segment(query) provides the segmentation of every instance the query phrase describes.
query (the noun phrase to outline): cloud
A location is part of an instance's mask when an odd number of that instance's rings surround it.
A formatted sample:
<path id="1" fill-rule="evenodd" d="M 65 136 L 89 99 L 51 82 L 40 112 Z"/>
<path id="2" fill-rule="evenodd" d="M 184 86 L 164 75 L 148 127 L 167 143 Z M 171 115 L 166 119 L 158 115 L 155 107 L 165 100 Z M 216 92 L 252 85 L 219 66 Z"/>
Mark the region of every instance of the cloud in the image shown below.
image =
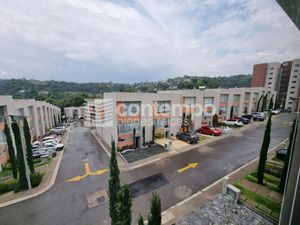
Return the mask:
<path id="1" fill-rule="evenodd" d="M 58 79 L 80 81 L 110 81 L 129 82 L 164 79 L 171 76 L 184 74 L 205 75 L 221 75 L 241 73 L 251 73 L 253 63 L 275 61 L 282 61 L 299 57 L 300 47 L 300 33 L 276 2 L 269 0 L 229 0 L 149 0 L 115 1 L 93 0 L 88 1 L 78 0 L 54 0 L 50 1 L 18 0 L 0 2 L 0 67 L 6 70 L 9 75 L 41 79 Z"/>

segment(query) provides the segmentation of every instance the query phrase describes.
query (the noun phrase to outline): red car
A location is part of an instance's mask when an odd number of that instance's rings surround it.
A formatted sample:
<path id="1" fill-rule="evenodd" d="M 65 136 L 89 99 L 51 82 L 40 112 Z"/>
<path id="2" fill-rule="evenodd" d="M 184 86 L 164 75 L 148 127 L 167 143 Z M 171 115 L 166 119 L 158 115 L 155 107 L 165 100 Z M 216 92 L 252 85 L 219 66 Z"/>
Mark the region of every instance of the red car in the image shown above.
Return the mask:
<path id="1" fill-rule="evenodd" d="M 204 126 L 200 128 L 196 131 L 203 134 L 204 134 L 216 136 L 220 136 L 222 133 L 221 129 L 217 128 L 211 128 L 207 126 Z"/>

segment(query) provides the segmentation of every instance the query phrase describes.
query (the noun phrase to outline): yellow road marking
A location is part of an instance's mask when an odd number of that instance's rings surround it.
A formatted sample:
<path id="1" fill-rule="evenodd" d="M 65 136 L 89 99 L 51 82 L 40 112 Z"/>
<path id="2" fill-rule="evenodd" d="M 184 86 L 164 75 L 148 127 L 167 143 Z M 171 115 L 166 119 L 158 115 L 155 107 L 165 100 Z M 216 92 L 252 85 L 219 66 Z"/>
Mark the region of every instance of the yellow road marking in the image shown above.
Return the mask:
<path id="1" fill-rule="evenodd" d="M 192 168 L 196 168 L 198 165 L 198 163 L 189 163 L 188 165 L 182 168 L 177 170 L 178 173 L 181 173 L 187 170 Z"/>
<path id="2" fill-rule="evenodd" d="M 90 167 L 88 163 L 89 162 L 85 162 L 84 167 L 85 165 L 85 174 L 81 176 L 76 176 L 72 178 L 65 181 L 66 182 L 74 182 L 79 181 L 84 178 L 88 176 L 99 175 L 100 175 L 108 171 L 108 169 L 104 169 L 95 171 L 96 172 L 91 172 Z"/>

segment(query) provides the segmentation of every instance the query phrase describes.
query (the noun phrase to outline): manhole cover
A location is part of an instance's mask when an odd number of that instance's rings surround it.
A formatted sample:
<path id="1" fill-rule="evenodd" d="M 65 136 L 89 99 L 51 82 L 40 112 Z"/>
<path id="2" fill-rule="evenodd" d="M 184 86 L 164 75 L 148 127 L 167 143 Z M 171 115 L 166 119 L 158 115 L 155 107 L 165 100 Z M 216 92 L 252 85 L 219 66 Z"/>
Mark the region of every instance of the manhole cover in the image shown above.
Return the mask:
<path id="1" fill-rule="evenodd" d="M 97 203 L 101 204 L 105 202 L 105 197 L 103 196 L 97 198 Z"/>
<path id="2" fill-rule="evenodd" d="M 87 197 L 88 205 L 89 208 L 92 208 L 100 205 L 103 204 L 108 201 L 108 197 L 107 193 L 105 189 L 98 191 L 92 194 Z"/>

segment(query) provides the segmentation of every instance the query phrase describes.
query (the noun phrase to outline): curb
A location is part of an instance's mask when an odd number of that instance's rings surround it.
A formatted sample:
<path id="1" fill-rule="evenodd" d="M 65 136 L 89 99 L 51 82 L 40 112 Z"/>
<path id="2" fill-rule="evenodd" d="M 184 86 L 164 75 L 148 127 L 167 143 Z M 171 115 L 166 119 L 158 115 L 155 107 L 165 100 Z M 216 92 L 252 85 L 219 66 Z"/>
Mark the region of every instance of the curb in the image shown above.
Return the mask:
<path id="1" fill-rule="evenodd" d="M 206 187 L 197 192 L 184 200 L 174 205 L 168 209 L 162 212 L 162 217 L 166 217 L 170 214 L 173 214 L 173 216 L 171 219 L 165 218 L 163 223 L 161 224 L 168 224 L 171 220 L 175 218 L 174 214 L 172 213 L 172 209 L 173 209 L 182 205 L 201 194 L 205 192 L 211 188 L 215 186 L 224 180 L 225 177 L 229 177 L 243 169 L 248 166 L 259 160 L 259 156 L 257 157 L 249 162 L 248 162 L 235 170 L 226 175 L 219 179 L 214 182 Z M 281 145 L 286 142 L 289 138 L 284 139 L 284 140 L 273 147 L 268 151 L 268 155 L 278 148 Z"/>
<path id="2" fill-rule="evenodd" d="M 61 152 L 62 153 L 61 156 L 58 160 L 55 168 L 53 173 L 49 184 L 45 186 L 42 190 L 36 192 L 19 198 L 8 201 L 9 202 L 0 203 L 0 208 L 1 208 L 14 204 L 30 199 L 38 196 L 44 193 L 50 189 L 51 188 L 52 188 L 55 182 L 60 166 L 63 157 L 64 151 L 63 149 Z M 69 132 L 68 131 L 67 136 L 65 139 L 65 144 L 67 140 L 68 140 L 69 136 Z"/>

